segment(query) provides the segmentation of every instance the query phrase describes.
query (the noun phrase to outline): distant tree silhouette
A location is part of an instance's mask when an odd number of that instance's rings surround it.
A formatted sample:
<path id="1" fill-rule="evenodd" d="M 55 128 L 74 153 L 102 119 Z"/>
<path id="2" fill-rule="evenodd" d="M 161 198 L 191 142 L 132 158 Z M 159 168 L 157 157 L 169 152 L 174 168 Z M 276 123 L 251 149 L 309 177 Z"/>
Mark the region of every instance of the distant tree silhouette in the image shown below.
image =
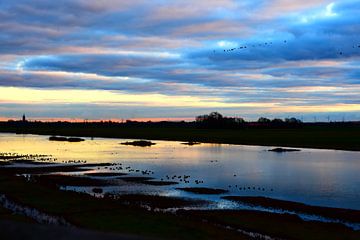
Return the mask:
<path id="1" fill-rule="evenodd" d="M 279 118 L 273 118 L 275 119 L 271 120 L 271 123 L 277 124 L 281 124 L 285 122 L 281 119 Z"/>
<path id="2" fill-rule="evenodd" d="M 257 122 L 260 123 L 269 123 L 272 121 L 269 119 L 264 117 L 260 117 Z"/>
<path id="3" fill-rule="evenodd" d="M 196 122 L 199 126 L 203 127 L 218 128 L 232 128 L 237 127 L 245 123 L 245 120 L 242 118 L 229 117 L 225 117 L 221 114 L 217 112 L 212 112 L 208 115 L 201 115 L 196 117 Z"/>
<path id="4" fill-rule="evenodd" d="M 223 118 L 223 117 L 220 113 L 216 112 L 212 112 L 208 115 L 201 115 L 196 117 L 196 122 L 217 122 L 222 120 Z"/>
<path id="5" fill-rule="evenodd" d="M 221 120 L 225 117 L 221 116 L 223 115 L 217 112 L 213 112 L 209 114 L 209 119 L 217 121 Z"/>
<path id="6" fill-rule="evenodd" d="M 291 118 L 286 118 L 285 121 L 286 123 L 293 124 L 299 124 L 303 122 L 299 119 L 297 119 L 293 117 Z"/>

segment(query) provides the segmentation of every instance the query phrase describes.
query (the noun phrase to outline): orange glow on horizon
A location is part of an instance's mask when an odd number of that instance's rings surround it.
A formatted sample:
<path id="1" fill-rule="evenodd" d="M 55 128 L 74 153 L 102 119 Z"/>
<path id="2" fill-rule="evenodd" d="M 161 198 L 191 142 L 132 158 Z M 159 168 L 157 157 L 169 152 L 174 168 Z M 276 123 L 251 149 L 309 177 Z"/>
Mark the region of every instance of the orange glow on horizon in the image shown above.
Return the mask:
<path id="1" fill-rule="evenodd" d="M 87 122 L 91 123 L 102 122 L 108 122 L 108 121 L 121 123 L 122 122 L 126 122 L 127 120 L 141 122 L 146 122 L 150 121 L 153 122 L 170 121 L 174 122 L 187 121 L 187 122 L 196 120 L 195 119 L 195 118 L 188 117 L 186 118 L 174 117 L 160 118 L 162 117 L 146 118 L 128 118 L 130 119 L 122 118 L 124 119 L 119 118 L 99 119 L 92 119 L 70 118 L 55 118 L 35 117 L 31 117 L 27 119 L 27 120 L 31 122 L 37 121 L 48 122 L 65 122 L 80 123 Z M 21 121 L 23 117 L 0 117 L 0 121 L 10 121 L 8 120 L 17 121 Z"/>

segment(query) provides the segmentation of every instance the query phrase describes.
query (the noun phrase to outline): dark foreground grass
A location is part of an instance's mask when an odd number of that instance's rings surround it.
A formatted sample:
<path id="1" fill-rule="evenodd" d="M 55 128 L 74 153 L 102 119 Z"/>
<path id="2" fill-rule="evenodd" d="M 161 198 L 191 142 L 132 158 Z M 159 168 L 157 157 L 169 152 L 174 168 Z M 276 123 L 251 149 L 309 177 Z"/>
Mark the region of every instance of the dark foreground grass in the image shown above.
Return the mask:
<path id="1" fill-rule="evenodd" d="M 90 173 L 86 173 L 83 175 L 94 177 L 115 177 L 127 175 L 126 173 L 110 172 L 94 172 Z"/>
<path id="2" fill-rule="evenodd" d="M 123 195 L 119 195 L 111 198 L 115 199 L 120 202 L 133 205 L 134 206 L 138 205 L 139 206 L 144 205 L 148 206 L 152 209 L 156 208 L 159 209 L 178 208 L 185 207 L 189 207 L 204 206 L 209 203 L 209 202 L 202 200 L 196 200 L 187 198 L 171 197 L 161 196 L 155 195 L 133 194 L 125 194 Z"/>
<path id="3" fill-rule="evenodd" d="M 300 128 L 273 128 L 269 129 L 253 128 L 229 129 L 204 129 L 192 127 L 142 127 L 118 126 L 106 127 L 87 125 L 89 126 L 79 126 L 55 127 L 50 125 L 46 127 L 40 127 L 36 126 L 20 128 L 0 125 L 0 132 L 28 133 L 35 134 L 93 137 L 128 138 L 137 139 L 160 140 L 174 140 L 186 142 L 197 142 L 220 143 L 254 145 L 273 146 L 298 147 L 331 149 L 352 150 L 360 151 L 360 126 L 331 126 L 333 125 L 317 126 L 305 125 Z"/>
<path id="4" fill-rule="evenodd" d="M 0 193 L 4 194 L 13 200 L 27 206 L 35 208 L 56 216 L 62 216 L 71 223 L 79 227 L 109 232 L 118 232 L 150 237 L 172 239 L 247 239 L 233 231 L 228 230 L 211 226 L 205 223 L 197 221 L 184 221 L 184 219 L 170 214 L 151 212 L 130 205 L 124 205 L 115 200 L 107 199 L 99 199 L 93 198 L 88 195 L 72 192 L 65 192 L 43 185 L 24 181 L 22 178 L 2 175 L 0 178 Z"/>
<path id="5" fill-rule="evenodd" d="M 9 220 L 0 219 L 1 240 L 33 240 L 31 239 L 40 240 L 47 240 L 51 239 L 54 240 L 58 239 L 65 240 L 84 240 L 82 239 L 91 240 L 133 240 L 147 240 L 153 238 L 146 238 L 139 236 L 135 236 L 126 234 L 112 233 L 106 233 L 84 229 L 64 227 L 65 226 L 44 225 L 33 223 L 22 222 Z"/>
<path id="6" fill-rule="evenodd" d="M 0 168 L 0 174 L 43 174 L 59 172 L 77 172 L 93 170 L 92 168 L 97 167 L 111 166 L 114 164 L 106 163 L 97 163 L 95 164 L 69 164 L 65 165 L 53 164 L 50 166 L 31 167 L 21 166 L 20 165 L 7 168 L 5 167 Z M 0 166 L 8 166 L 14 164 L 13 160 L 7 162 L 0 162 Z M 27 161 L 26 163 L 34 165 L 38 165 L 39 164 L 32 161 L 25 160 Z M 46 164 L 48 163 L 43 163 Z"/>
<path id="7" fill-rule="evenodd" d="M 0 207 L 0 219 L 3 220 L 13 221 L 20 222 L 35 223 L 33 219 L 26 217 L 25 216 L 12 213 L 11 211 L 2 207 Z M 0 236 L 1 238 L 1 234 L 0 232 Z"/>
<path id="8" fill-rule="evenodd" d="M 235 228 L 241 228 L 250 231 L 258 232 L 260 230 L 265 234 L 283 239 L 308 240 L 313 240 L 350 239 L 360 239 L 360 232 L 355 232 L 345 227 L 338 224 L 315 222 L 305 222 L 295 215 L 283 214 L 277 214 L 255 211 L 249 211 L 243 210 L 239 211 L 225 210 L 212 210 L 210 211 L 183 211 L 182 213 L 188 216 L 192 216 L 193 219 L 205 219 L 210 223 L 214 223 Z"/>
<path id="9" fill-rule="evenodd" d="M 222 199 L 232 200 L 231 201 L 239 202 L 254 206 L 259 206 L 267 208 L 278 209 L 292 211 L 309 214 L 314 214 L 319 215 L 325 217 L 347 221 L 360 223 L 360 211 L 358 210 L 343 209 L 326 207 L 312 206 L 296 202 L 275 199 L 271 198 L 263 197 L 234 196 L 226 196 Z"/>
<path id="10" fill-rule="evenodd" d="M 178 184 L 178 182 L 172 181 L 157 181 L 153 179 L 155 178 L 149 177 L 120 177 L 116 178 L 118 179 L 125 182 L 135 183 L 139 183 L 147 185 L 158 186 L 163 186 L 174 185 Z"/>
<path id="11" fill-rule="evenodd" d="M 112 182 L 104 179 L 99 179 L 91 178 L 84 176 L 76 176 L 64 175 L 56 174 L 52 174 L 50 175 L 40 175 L 32 176 L 32 180 L 38 182 L 40 182 L 44 184 L 58 186 L 98 186 L 96 187 L 104 186 L 108 186 L 112 185 Z"/>
<path id="12" fill-rule="evenodd" d="M 187 204 L 185 200 L 167 198 L 160 199 L 153 196 L 129 195 L 118 200 L 109 198 L 97 199 L 85 194 L 61 191 L 46 184 L 25 181 L 24 178 L 16 177 L 11 174 L 1 174 L 0 179 L 0 193 L 21 204 L 38 209 L 52 215 L 64 217 L 67 221 L 76 226 L 83 228 L 108 232 L 116 232 L 141 236 L 170 239 L 248 239 L 236 231 L 224 228 L 230 226 L 236 229 L 241 229 L 289 239 L 359 239 L 360 234 L 340 224 L 334 224 L 315 222 L 305 222 L 294 215 L 283 215 L 250 211 L 188 211 L 180 210 L 176 215 L 159 212 L 147 211 L 130 202 L 135 201 L 147 202 L 164 207 L 170 207 L 177 204 Z M 124 205 L 124 200 L 129 202 Z"/>
<path id="13" fill-rule="evenodd" d="M 199 194 L 223 194 L 228 192 L 228 190 L 212 188 L 198 187 L 187 187 L 183 188 L 177 188 L 175 189 L 181 190 L 187 192 L 189 192 Z"/>

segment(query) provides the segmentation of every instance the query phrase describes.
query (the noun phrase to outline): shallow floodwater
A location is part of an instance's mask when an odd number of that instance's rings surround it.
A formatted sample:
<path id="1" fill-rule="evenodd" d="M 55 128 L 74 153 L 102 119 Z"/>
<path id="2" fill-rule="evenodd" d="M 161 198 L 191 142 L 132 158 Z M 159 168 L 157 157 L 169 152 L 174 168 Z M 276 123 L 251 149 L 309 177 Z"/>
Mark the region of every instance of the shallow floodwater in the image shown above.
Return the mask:
<path id="1" fill-rule="evenodd" d="M 23 154 L 44 154 L 51 155 L 59 162 L 71 160 L 85 160 L 89 163 L 111 162 L 116 163 L 121 163 L 124 168 L 128 166 L 134 169 L 154 171 L 153 178 L 167 180 L 166 175 L 170 176 L 190 175 L 189 183 L 181 182 L 177 185 L 169 186 L 146 186 L 146 190 L 140 186 L 112 189 L 119 192 L 145 191 L 162 195 L 196 197 L 215 199 L 220 197 L 207 195 L 201 196 L 183 192 L 174 188 L 179 187 L 199 187 L 222 188 L 230 191 L 227 195 L 256 196 L 263 196 L 323 206 L 360 209 L 360 152 L 328 150 L 303 149 L 299 152 L 288 152 L 284 153 L 268 152 L 271 147 L 218 144 L 204 144 L 188 146 L 175 141 L 154 141 L 156 145 L 149 147 L 141 147 L 121 145 L 126 139 L 119 139 L 87 138 L 84 142 L 74 143 L 49 141 L 48 136 L 5 134 L 0 134 L 0 152 L 7 152 Z M 131 175 L 141 176 L 141 173 L 132 172 Z M 195 180 L 203 181 L 203 183 L 196 184 Z"/>

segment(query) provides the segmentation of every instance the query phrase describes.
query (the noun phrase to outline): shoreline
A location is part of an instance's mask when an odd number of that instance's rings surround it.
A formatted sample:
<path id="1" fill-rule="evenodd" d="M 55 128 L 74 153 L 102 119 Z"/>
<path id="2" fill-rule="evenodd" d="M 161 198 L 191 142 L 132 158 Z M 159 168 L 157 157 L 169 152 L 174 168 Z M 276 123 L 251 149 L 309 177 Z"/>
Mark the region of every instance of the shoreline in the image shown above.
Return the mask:
<path id="1" fill-rule="evenodd" d="M 109 233 L 116 233 L 161 239 L 173 239 L 174 234 L 181 232 L 176 239 L 254 239 L 248 236 L 269 236 L 273 239 L 283 238 L 288 239 L 320 239 L 338 239 L 344 235 L 351 239 L 359 239 L 360 231 L 351 228 L 339 222 L 307 221 L 302 219 L 296 214 L 281 214 L 257 210 L 229 209 L 214 209 L 204 210 L 191 209 L 191 207 L 208 203 L 196 199 L 139 194 L 111 195 L 97 196 L 86 193 L 60 190 L 62 185 L 98 185 L 100 180 L 84 177 L 73 177 L 65 175 L 48 175 L 58 168 L 57 163 L 40 169 L 32 167 L 16 168 L 0 167 L 0 193 L 15 206 L 22 206 L 27 212 L 59 217 L 78 229 L 84 229 Z M 286 202 L 274 199 L 254 199 L 241 199 L 256 204 L 287 209 L 297 209 L 316 214 L 336 210 L 333 215 L 345 220 L 352 216 L 356 217 L 351 219 L 358 221 L 358 211 L 353 210 L 325 208 L 305 205 L 294 202 Z M 35 221 L 31 214 L 25 216 L 15 212 L 9 218 L 8 214 L 0 215 L 0 220 L 13 220 L 15 214 L 17 219 L 23 219 L 27 221 Z M 63 170 L 76 170 L 83 167 L 92 167 L 96 168 L 97 164 L 85 164 L 70 165 Z M 286 224 L 288 228 L 280 229 L 276 226 Z M 50 229 L 52 225 L 40 225 Z M 21 175 L 32 175 L 35 177 L 26 177 Z M 118 184 L 129 184 L 124 181 Z M 298 236 L 300 231 L 303 236 Z M 1 213 L 3 206 L 0 206 Z M 98 163 L 102 165 L 107 163 Z"/>
<path id="2" fill-rule="evenodd" d="M 168 193 L 171 189 L 176 191 L 176 195 L 195 197 L 216 202 L 220 201 L 222 196 L 226 196 L 225 193 L 229 195 L 274 197 L 284 200 L 293 201 L 314 206 L 336 208 L 345 208 L 355 210 L 360 210 L 360 207 L 353 195 L 348 195 L 352 197 L 338 196 L 344 201 L 336 201 L 324 198 L 319 201 L 314 200 L 313 196 L 320 196 L 316 193 L 310 198 L 295 197 L 290 193 L 286 191 L 279 195 L 279 185 L 274 184 L 260 183 L 252 183 L 246 182 L 246 178 L 240 180 L 241 174 L 232 174 L 237 171 L 232 171 L 225 175 L 230 178 L 221 184 L 214 184 L 205 177 L 197 175 L 196 172 L 186 171 L 172 172 L 168 169 L 162 170 L 157 170 L 152 167 L 152 163 L 146 166 L 136 165 L 136 161 L 129 163 L 120 159 L 116 160 L 108 159 L 109 162 L 103 162 L 99 163 L 94 158 L 90 162 L 77 160 L 69 161 L 60 160 L 47 162 L 39 162 L 28 160 L 23 160 L 23 156 L 38 156 L 36 155 L 18 155 L 19 159 L 12 153 L 0 154 L 0 158 L 6 161 L 0 161 L 0 166 L 6 167 L 8 172 L 15 173 L 19 171 L 26 171 L 27 174 L 43 174 L 47 172 L 52 173 L 51 177 L 46 177 L 49 181 L 55 178 L 62 182 L 73 182 L 73 187 L 85 187 L 90 181 L 80 181 L 83 179 L 71 179 L 71 175 L 95 178 L 96 182 L 92 181 L 94 187 L 98 187 L 105 186 L 104 193 L 108 192 L 107 188 L 114 184 L 104 184 L 101 180 L 112 180 L 143 185 L 143 188 L 153 187 L 154 188 L 163 186 L 163 191 Z M 260 147 L 249 148 L 243 147 L 238 147 L 239 152 L 248 151 L 268 155 L 267 150 Z M 207 160 L 203 163 L 214 169 L 219 167 L 222 161 L 220 160 Z M 270 153 L 272 158 L 285 157 L 297 158 L 302 156 L 298 154 L 294 154 L 278 156 L 278 153 Z M 327 152 L 323 151 L 305 151 L 301 154 L 322 154 Z M 70 143 L 66 143 L 67 146 L 75 149 L 83 147 Z M 33 137 L 28 136 L 36 141 L 46 141 L 44 137 Z M 164 142 L 158 142 L 159 146 L 167 146 L 177 145 Z M 136 152 L 142 148 L 131 147 L 131 151 Z M 100 144 L 107 139 L 103 140 L 99 139 L 93 143 Z M 339 152 L 328 152 L 331 154 L 346 154 Z M 83 191 L 91 192 L 91 189 L 83 188 Z M 60 178 L 56 175 L 60 174 L 67 175 Z M 185 147 L 192 151 L 197 150 L 190 147 Z M 18 138 L 25 139 L 21 135 L 13 138 Z M 61 153 L 57 153 L 56 157 L 61 157 Z M 354 157 L 358 156 L 357 152 L 352 154 Z M 206 150 L 210 145 L 203 145 Z M 231 204 L 224 204 L 231 209 Z M 94 144 L 89 141 L 86 146 Z M 235 147 L 224 146 L 226 149 Z M 155 149 L 149 149 L 149 151 L 158 151 Z M 110 143 L 117 145 L 117 141 L 113 142 Z M 40 160 L 43 155 L 39 155 Z M 305 187 L 302 191 L 306 192 Z M 10 137 L 2 135 L 6 138 Z"/>

